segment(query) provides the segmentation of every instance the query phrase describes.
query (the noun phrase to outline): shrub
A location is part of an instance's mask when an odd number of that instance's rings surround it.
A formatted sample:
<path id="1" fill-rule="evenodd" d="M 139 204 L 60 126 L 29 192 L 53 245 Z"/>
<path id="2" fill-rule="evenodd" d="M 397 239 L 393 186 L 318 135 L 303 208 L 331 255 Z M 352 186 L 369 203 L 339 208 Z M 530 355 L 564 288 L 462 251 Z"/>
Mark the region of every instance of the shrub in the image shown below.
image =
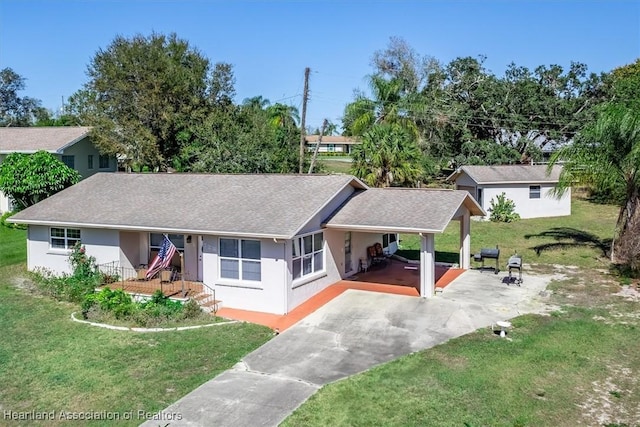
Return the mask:
<path id="1" fill-rule="evenodd" d="M 0 226 L 3 226 L 9 228 L 26 230 L 27 226 L 24 224 L 18 224 L 10 223 L 6 222 L 7 219 L 16 213 L 18 212 L 16 211 L 8 211 L 10 212 L 6 212 L 0 216 Z"/>
<path id="2" fill-rule="evenodd" d="M 121 289 L 113 290 L 107 287 L 98 292 L 90 294 L 85 296 L 82 302 L 82 311 L 85 318 L 91 309 L 96 306 L 100 308 L 103 311 L 112 312 L 116 319 L 123 319 L 135 312 L 136 306 L 131 297 L 131 296 Z"/>
<path id="3" fill-rule="evenodd" d="M 494 222 L 511 222 L 519 220 L 520 218 L 519 214 L 515 210 L 515 204 L 512 200 L 507 198 L 504 192 L 496 196 L 496 200 L 492 199 L 491 198 L 489 211 L 490 213 L 490 220 Z"/>

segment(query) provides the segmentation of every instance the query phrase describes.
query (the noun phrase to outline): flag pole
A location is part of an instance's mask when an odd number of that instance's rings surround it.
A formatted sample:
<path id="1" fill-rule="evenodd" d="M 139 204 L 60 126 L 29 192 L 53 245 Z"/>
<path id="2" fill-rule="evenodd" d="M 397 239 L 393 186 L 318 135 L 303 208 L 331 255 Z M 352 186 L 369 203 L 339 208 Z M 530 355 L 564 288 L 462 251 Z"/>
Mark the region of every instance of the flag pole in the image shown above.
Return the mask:
<path id="1" fill-rule="evenodd" d="M 182 296 L 184 299 L 185 295 L 184 278 L 184 264 L 183 253 L 178 251 L 180 256 L 181 279 Z"/>

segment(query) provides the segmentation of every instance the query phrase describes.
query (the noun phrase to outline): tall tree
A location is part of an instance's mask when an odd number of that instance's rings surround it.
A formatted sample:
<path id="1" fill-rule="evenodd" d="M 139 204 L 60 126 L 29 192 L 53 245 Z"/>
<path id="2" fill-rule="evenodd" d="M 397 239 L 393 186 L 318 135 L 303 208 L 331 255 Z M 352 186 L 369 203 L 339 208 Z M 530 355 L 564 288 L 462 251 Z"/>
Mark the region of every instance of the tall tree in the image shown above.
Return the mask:
<path id="1" fill-rule="evenodd" d="M 0 191 L 10 196 L 17 205 L 19 210 L 32 205 L 78 182 L 80 178 L 78 172 L 70 168 L 46 151 L 39 151 L 33 154 L 13 153 L 7 156 L 0 166 Z"/>
<path id="2" fill-rule="evenodd" d="M 361 144 L 354 146 L 352 154 L 352 173 L 363 180 L 369 185 L 377 187 L 404 186 L 415 186 L 422 177 L 423 169 L 421 165 L 422 159 L 420 152 L 410 132 L 398 124 L 380 124 L 374 126 L 363 135 Z"/>
<path id="3" fill-rule="evenodd" d="M 576 183 L 589 185 L 597 189 L 610 189 L 619 187 L 624 189 L 618 219 L 616 224 L 617 234 L 612 243 L 611 258 L 613 263 L 633 265 L 640 269 L 640 248 L 637 244 L 640 239 L 640 113 L 626 107 L 611 103 L 601 111 L 596 122 L 586 127 L 571 144 L 558 151 L 552 158 L 551 166 L 561 160 L 565 161 L 557 189 L 559 193 Z M 636 246 L 636 252 L 625 251 Z M 624 242 L 623 247 L 618 244 Z"/>
<path id="4" fill-rule="evenodd" d="M 165 35 L 154 33 L 147 37 L 138 35 L 128 39 L 118 35 L 106 49 L 99 49 L 88 66 L 89 83 L 74 98 L 75 108 L 84 114 L 83 124 L 94 125 L 94 139 L 100 150 L 106 153 L 123 154 L 129 162 L 157 167 L 166 167 L 182 146 L 192 140 L 191 129 L 194 123 L 202 120 L 206 113 L 209 61 L 186 41 L 178 38 L 175 34 Z M 210 94 L 215 99 L 223 99 L 228 81 L 224 80 L 224 67 L 220 67 L 220 87 Z"/>
<path id="5" fill-rule="evenodd" d="M 41 101 L 30 97 L 21 97 L 17 94 L 26 88 L 25 79 L 10 68 L 5 68 L 0 71 L 0 126 L 30 126 L 39 117 L 47 111 L 41 107 Z"/>

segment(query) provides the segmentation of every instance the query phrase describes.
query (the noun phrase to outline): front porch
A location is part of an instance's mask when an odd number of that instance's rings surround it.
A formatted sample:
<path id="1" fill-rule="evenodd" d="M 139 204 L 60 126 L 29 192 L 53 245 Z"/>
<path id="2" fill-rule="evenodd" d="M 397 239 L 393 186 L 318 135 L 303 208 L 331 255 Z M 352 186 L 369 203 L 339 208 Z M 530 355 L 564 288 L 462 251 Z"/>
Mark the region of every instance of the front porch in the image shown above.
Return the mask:
<path id="1" fill-rule="evenodd" d="M 172 298 L 181 299 L 192 298 L 203 293 L 205 287 L 202 282 L 187 280 L 183 280 L 182 274 L 179 272 L 167 270 L 161 272 L 152 279 L 147 280 L 145 276 L 146 270 L 142 269 L 136 269 L 118 266 L 116 262 L 98 265 L 99 269 L 103 275 L 103 282 L 100 288 L 107 287 L 111 289 L 121 289 L 128 293 L 145 297 L 153 295 L 159 289 L 164 295 Z"/>

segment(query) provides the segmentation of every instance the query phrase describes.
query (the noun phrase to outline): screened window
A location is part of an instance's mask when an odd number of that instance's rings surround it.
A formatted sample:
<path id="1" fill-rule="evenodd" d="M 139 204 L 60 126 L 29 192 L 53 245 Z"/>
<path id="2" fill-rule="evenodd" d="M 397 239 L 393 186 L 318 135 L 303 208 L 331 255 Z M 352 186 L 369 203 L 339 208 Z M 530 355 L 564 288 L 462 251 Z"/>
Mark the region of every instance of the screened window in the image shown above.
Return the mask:
<path id="1" fill-rule="evenodd" d="M 222 278 L 249 281 L 261 281 L 261 242 L 256 240 L 232 239 L 220 238 L 220 277 Z"/>
<path id="2" fill-rule="evenodd" d="M 73 155 L 63 155 L 62 157 L 61 155 L 61 160 L 64 164 L 70 168 L 74 169 L 75 167 L 75 159 Z"/>
<path id="3" fill-rule="evenodd" d="M 50 230 L 50 245 L 52 249 L 72 249 L 75 244 L 79 242 L 81 238 L 81 234 L 80 229 L 62 228 L 56 228 L 52 227 Z"/>
<path id="4" fill-rule="evenodd" d="M 294 238 L 292 247 L 293 279 L 298 279 L 324 270 L 324 247 L 323 232 L 311 234 Z"/>
<path id="5" fill-rule="evenodd" d="M 94 169 L 94 156 L 92 155 L 88 155 L 88 169 Z"/>
<path id="6" fill-rule="evenodd" d="M 99 168 L 103 169 L 108 168 L 109 168 L 109 156 L 105 155 L 100 155 L 99 158 Z"/>
<path id="7" fill-rule="evenodd" d="M 530 193 L 529 195 L 530 199 L 540 199 L 541 195 L 541 186 L 537 185 L 534 185 L 529 188 Z"/>

